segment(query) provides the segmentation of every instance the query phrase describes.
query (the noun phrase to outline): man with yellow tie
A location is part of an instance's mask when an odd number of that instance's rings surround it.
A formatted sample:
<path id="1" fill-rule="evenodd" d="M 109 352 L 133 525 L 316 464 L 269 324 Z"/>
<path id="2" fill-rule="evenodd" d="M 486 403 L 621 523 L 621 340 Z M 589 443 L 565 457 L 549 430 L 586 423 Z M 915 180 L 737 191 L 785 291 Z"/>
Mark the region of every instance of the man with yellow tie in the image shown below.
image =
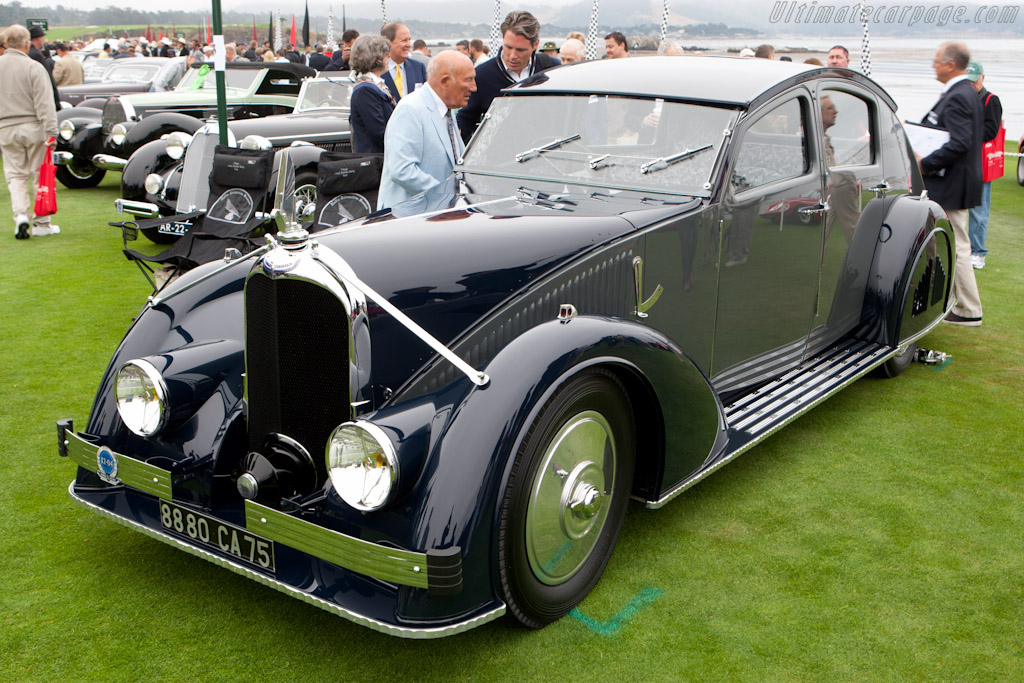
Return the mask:
<path id="1" fill-rule="evenodd" d="M 385 24 L 381 30 L 381 35 L 391 43 L 388 70 L 381 76 L 397 102 L 404 96 L 414 91 L 417 84 L 424 83 L 427 79 L 426 70 L 423 64 L 415 60 L 409 60 L 412 42 L 411 34 L 407 26 L 399 22 L 393 21 Z"/>

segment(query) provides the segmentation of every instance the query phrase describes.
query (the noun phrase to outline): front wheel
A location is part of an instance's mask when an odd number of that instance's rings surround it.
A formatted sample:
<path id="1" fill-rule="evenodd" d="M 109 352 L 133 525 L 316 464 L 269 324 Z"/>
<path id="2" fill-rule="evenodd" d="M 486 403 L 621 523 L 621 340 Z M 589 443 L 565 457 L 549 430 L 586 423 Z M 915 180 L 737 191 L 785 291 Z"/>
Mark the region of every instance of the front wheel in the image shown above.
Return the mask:
<path id="1" fill-rule="evenodd" d="M 66 188 L 77 189 L 95 187 L 101 182 L 105 175 L 106 171 L 97 167 L 88 161 L 84 161 L 73 158 L 68 164 L 56 166 L 56 177 Z"/>
<path id="2" fill-rule="evenodd" d="M 1024 186 L 1024 157 L 1018 157 L 1016 175 L 1017 181 L 1019 185 Z M 1021 151 L 1021 149 L 1024 145 L 1021 145 L 1018 150 L 1019 154 Z"/>
<path id="3" fill-rule="evenodd" d="M 514 462 L 502 505 L 499 534 L 499 567 L 502 589 L 509 613 L 527 627 L 539 628 L 564 616 L 588 594 L 601 576 L 613 550 L 624 518 L 634 470 L 635 430 L 630 403 L 622 383 L 609 371 L 594 368 L 574 377 L 553 395 L 529 429 Z"/>

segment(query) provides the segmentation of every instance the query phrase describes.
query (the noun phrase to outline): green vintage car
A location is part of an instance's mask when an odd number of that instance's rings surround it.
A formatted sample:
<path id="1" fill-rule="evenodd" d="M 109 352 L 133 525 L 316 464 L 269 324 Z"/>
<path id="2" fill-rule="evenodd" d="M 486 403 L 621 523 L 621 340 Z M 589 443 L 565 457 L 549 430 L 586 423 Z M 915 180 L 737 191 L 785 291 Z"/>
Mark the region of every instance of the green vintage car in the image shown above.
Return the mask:
<path id="1" fill-rule="evenodd" d="M 210 63 L 193 64 L 174 90 L 167 92 L 126 95 L 109 98 L 101 107 L 75 107 L 59 111 L 59 136 L 54 162 L 57 166 L 57 177 L 65 186 L 73 188 L 92 187 L 99 183 L 107 170 L 121 171 L 134 151 L 148 142 L 175 131 L 192 134 L 203 125 L 205 119 L 216 115 L 215 73 Z M 316 74 L 315 70 L 302 65 L 282 62 L 243 62 L 227 64 L 225 74 L 228 118 L 238 120 L 292 112 L 303 80 Z"/>

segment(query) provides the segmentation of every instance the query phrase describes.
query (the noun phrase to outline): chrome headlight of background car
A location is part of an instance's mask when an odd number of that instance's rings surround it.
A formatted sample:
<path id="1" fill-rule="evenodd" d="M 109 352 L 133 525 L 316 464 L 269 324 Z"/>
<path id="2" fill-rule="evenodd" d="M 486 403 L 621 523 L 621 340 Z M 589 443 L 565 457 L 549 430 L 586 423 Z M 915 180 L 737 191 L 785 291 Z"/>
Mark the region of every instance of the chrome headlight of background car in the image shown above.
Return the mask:
<path id="1" fill-rule="evenodd" d="M 123 144 L 129 128 L 123 123 L 119 123 L 112 128 L 111 135 L 111 140 L 113 144 L 119 146 Z"/>
<path id="2" fill-rule="evenodd" d="M 164 179 L 161 175 L 154 173 L 147 175 L 144 181 L 144 186 L 147 193 L 155 195 L 161 191 L 163 187 Z"/>
<path id="3" fill-rule="evenodd" d="M 70 141 L 75 133 L 75 124 L 70 120 L 63 120 L 59 126 L 59 134 L 60 138 L 66 141 Z"/>
<path id="4" fill-rule="evenodd" d="M 183 132 L 173 132 L 165 139 L 165 152 L 171 159 L 178 160 L 184 156 L 185 152 L 192 140 L 193 136 Z"/>
<path id="5" fill-rule="evenodd" d="M 345 502 L 357 510 L 368 511 L 380 509 L 388 502 L 399 478 L 399 465 L 394 447 L 384 431 L 372 423 L 359 421 L 341 424 L 331 435 L 326 452 L 327 468 L 332 485 Z"/>
<path id="6" fill-rule="evenodd" d="M 248 135 L 240 142 L 240 148 L 250 150 L 267 150 L 273 146 L 268 139 L 262 136 L 256 135 Z"/>
<path id="7" fill-rule="evenodd" d="M 145 360 L 138 359 L 127 362 L 118 370 L 115 389 L 117 410 L 124 424 L 134 433 L 140 436 L 151 436 L 161 430 L 166 422 L 169 410 L 167 398 L 167 387 L 162 376 L 152 364 Z"/>

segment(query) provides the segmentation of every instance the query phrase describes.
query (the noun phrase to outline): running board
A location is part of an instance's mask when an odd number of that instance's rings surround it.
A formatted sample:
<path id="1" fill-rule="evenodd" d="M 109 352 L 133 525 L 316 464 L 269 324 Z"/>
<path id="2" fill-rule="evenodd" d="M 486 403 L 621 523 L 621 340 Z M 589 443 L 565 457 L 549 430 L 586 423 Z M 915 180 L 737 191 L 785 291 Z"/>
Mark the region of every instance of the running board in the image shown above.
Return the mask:
<path id="1" fill-rule="evenodd" d="M 827 349 L 804 362 L 799 367 L 744 396 L 724 408 L 728 438 L 726 449 L 692 476 L 671 489 L 658 500 L 648 502 L 647 507 L 654 509 L 661 507 L 688 488 L 853 382 L 898 353 L 898 348 L 886 345 L 862 341 L 849 341 Z"/>

